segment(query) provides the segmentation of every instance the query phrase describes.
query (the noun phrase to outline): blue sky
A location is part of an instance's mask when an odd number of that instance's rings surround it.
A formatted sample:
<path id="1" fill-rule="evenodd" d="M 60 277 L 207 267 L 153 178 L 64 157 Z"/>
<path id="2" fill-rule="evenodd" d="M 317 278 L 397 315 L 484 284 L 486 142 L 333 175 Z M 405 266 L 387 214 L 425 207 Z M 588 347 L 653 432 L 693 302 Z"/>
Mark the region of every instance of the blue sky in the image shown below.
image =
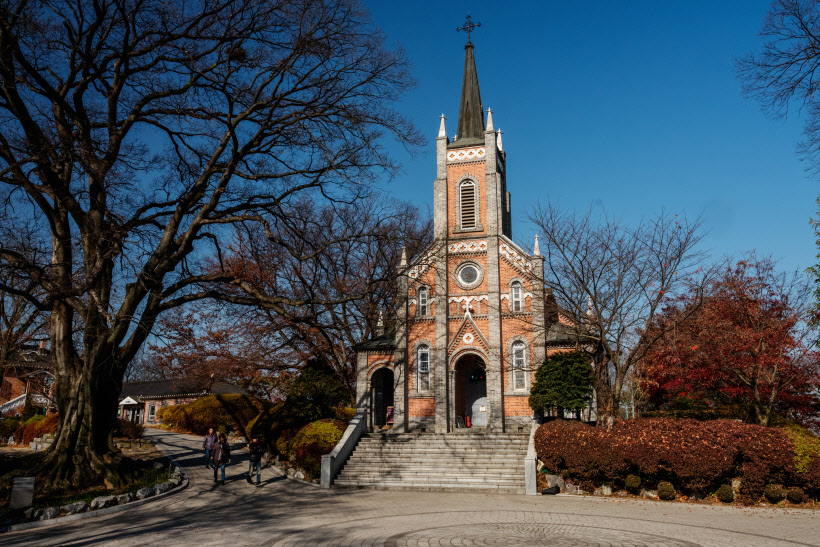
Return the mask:
<path id="1" fill-rule="evenodd" d="M 794 149 L 803 125 L 799 116 L 778 122 L 764 116 L 755 102 L 742 98 L 733 60 L 761 46 L 758 33 L 769 4 L 767 0 L 720 1 L 686 1 L 488 2 L 390 2 L 367 0 L 373 19 L 391 41 L 400 42 L 412 59 L 418 87 L 399 107 L 430 139 L 428 145 L 413 158 L 397 150 L 405 170 L 387 186 L 392 194 L 427 208 L 432 202 L 432 183 L 435 176 L 434 141 L 442 111 L 448 118 L 448 134 L 455 134 L 462 77 L 465 35 L 455 31 L 468 13 L 483 25 L 473 35 L 483 106 L 493 108 L 495 128 L 502 128 L 508 168 L 508 187 L 513 197 L 514 239 L 531 244 L 534 231 L 525 221 L 526 208 L 538 200 L 552 199 L 564 207 L 584 212 L 591 204 L 632 223 L 661 209 L 689 215 L 703 214 L 709 234 L 705 246 L 718 256 L 753 250 L 779 258 L 784 269 L 805 268 L 815 261 L 814 237 L 808 222 L 813 213 L 820 182 L 810 178 Z"/>

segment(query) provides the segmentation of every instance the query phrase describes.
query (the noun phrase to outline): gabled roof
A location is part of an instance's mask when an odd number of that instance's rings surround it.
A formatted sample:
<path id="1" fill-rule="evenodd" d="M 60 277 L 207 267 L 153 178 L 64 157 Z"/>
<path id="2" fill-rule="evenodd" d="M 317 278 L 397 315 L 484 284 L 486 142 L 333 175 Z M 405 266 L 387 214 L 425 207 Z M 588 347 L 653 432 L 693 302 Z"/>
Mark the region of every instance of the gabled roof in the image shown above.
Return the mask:
<path id="1" fill-rule="evenodd" d="M 178 378 L 180 379 L 157 380 L 133 382 L 125 382 L 120 396 L 123 399 L 129 397 L 136 399 L 164 398 L 190 396 L 202 396 L 212 394 L 238 394 L 245 395 L 249 394 L 243 388 L 223 382 L 215 382 L 209 386 L 207 380 L 198 379 Z"/>
<path id="2" fill-rule="evenodd" d="M 359 343 L 353 346 L 354 351 L 383 350 L 395 350 L 395 335 L 392 333 L 387 333 L 385 334 Z"/>

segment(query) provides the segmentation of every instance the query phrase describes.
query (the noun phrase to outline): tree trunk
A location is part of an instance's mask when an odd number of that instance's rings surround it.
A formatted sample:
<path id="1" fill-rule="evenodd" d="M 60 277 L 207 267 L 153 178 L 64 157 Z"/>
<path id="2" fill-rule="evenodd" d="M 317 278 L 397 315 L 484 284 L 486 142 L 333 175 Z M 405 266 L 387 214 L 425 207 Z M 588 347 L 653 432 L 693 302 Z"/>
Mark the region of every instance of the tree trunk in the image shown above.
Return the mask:
<path id="1" fill-rule="evenodd" d="M 45 475 L 51 487 L 62 488 L 98 485 L 104 482 L 109 489 L 125 485 L 126 479 L 119 467 L 123 454 L 113 445 L 113 430 L 117 417 L 118 398 L 121 391 L 124 368 L 115 364 L 112 347 L 104 350 L 87 346 L 90 340 L 98 341 L 104 337 L 90 335 L 88 325 L 85 334 L 86 345 L 85 358 L 78 357 L 73 346 L 71 327 L 72 312 L 68 306 L 58 303 L 52 313 L 51 324 L 57 403 L 60 422 L 55 438 L 40 468 L 36 470 L 37 475 Z"/>

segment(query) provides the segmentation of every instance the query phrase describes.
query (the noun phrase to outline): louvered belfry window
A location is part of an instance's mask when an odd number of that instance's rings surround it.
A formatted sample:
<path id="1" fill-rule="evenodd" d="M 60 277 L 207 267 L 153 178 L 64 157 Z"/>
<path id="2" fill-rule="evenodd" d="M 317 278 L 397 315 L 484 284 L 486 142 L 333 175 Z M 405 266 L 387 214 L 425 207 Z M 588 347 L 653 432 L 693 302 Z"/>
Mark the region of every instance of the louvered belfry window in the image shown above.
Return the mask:
<path id="1" fill-rule="evenodd" d="M 462 183 L 460 189 L 461 217 L 461 228 L 465 229 L 476 228 L 476 223 L 477 210 L 476 203 L 476 187 L 474 182 L 469 180 Z"/>

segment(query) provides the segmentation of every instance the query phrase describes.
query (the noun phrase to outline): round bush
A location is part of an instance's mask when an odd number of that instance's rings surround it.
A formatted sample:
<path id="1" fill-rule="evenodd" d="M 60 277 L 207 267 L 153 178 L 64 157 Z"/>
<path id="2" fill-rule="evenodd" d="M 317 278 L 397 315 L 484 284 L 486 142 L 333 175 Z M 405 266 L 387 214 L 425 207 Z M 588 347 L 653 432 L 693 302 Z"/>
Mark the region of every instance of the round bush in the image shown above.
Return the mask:
<path id="1" fill-rule="evenodd" d="M 661 481 L 658 485 L 658 495 L 661 500 L 668 501 L 673 501 L 676 497 L 676 491 L 673 485 L 666 481 Z"/>
<path id="2" fill-rule="evenodd" d="M 786 497 L 789 502 L 796 504 L 802 503 L 805 493 L 803 489 L 799 487 L 794 487 L 789 489 L 786 493 Z"/>
<path id="3" fill-rule="evenodd" d="M 735 497 L 733 489 L 731 485 L 721 485 L 716 492 L 716 496 L 718 500 L 724 503 L 732 503 Z"/>
<path id="4" fill-rule="evenodd" d="M 769 503 L 775 504 L 785 499 L 785 494 L 784 490 L 781 485 L 773 484 L 768 484 L 764 489 L 764 496 Z"/>
<path id="5" fill-rule="evenodd" d="M 321 469 L 321 459 L 322 455 L 330 453 L 341 438 L 346 424 L 337 420 L 324 419 L 314 422 L 302 428 L 297 434 L 293 441 L 293 460 L 296 465 L 303 470 L 308 478 L 315 478 L 319 476 Z"/>
<path id="6" fill-rule="evenodd" d="M 641 479 L 638 475 L 630 474 L 625 478 L 624 482 L 626 489 L 632 492 L 636 492 L 640 489 L 641 483 Z"/>

